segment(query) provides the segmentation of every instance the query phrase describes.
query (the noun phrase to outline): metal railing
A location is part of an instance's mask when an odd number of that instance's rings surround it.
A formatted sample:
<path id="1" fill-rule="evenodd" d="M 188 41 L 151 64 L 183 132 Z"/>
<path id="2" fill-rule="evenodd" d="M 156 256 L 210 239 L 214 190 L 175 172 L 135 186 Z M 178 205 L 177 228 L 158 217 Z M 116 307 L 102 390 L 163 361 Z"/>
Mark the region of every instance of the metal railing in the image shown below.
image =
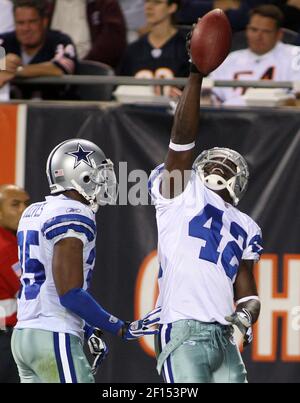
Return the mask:
<path id="1" fill-rule="evenodd" d="M 17 84 L 28 85 L 36 84 L 51 85 L 84 85 L 107 84 L 118 86 L 118 85 L 143 86 L 156 85 L 160 86 L 169 85 L 181 87 L 185 85 L 187 81 L 187 78 L 159 79 L 140 79 L 132 77 L 118 76 L 95 76 L 73 75 L 68 76 L 56 77 L 44 77 L 25 79 L 16 78 L 13 82 Z M 208 78 L 204 79 L 203 88 L 222 87 L 234 87 L 271 88 L 280 88 L 291 89 L 295 88 L 295 83 L 291 81 L 252 80 L 243 81 L 235 80 L 212 80 Z"/>

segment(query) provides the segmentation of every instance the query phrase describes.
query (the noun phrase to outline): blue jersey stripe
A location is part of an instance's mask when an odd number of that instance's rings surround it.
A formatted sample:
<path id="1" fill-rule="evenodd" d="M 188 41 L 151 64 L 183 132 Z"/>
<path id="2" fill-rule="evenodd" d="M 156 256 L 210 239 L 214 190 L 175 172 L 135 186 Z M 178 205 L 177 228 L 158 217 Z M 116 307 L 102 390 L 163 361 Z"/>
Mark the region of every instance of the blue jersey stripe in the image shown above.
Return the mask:
<path id="1" fill-rule="evenodd" d="M 61 226 L 47 232 L 46 235 L 46 239 L 50 240 L 62 234 L 67 233 L 68 230 L 72 230 L 76 232 L 85 234 L 87 238 L 90 242 L 94 240 L 95 236 L 93 232 L 92 232 L 87 228 L 81 225 L 72 224 L 68 224 L 68 225 Z"/>
<path id="2" fill-rule="evenodd" d="M 59 333 L 55 332 L 53 334 L 54 348 L 57 366 L 61 383 L 66 383 L 61 358 L 59 346 Z"/>
<path id="3" fill-rule="evenodd" d="M 154 180 L 158 177 L 157 176 L 161 174 L 161 173 L 164 169 L 164 163 L 161 164 L 153 170 L 149 178 L 148 183 L 148 190 L 149 192 L 152 188 Z"/>
<path id="4" fill-rule="evenodd" d="M 77 379 L 76 374 L 74 363 L 71 351 L 70 336 L 69 334 L 66 334 L 66 345 L 67 357 L 70 370 L 72 381 L 72 383 L 77 383 Z"/>
<path id="5" fill-rule="evenodd" d="M 46 222 L 42 228 L 42 233 L 44 234 L 47 230 L 56 225 L 69 222 L 72 223 L 77 222 L 82 223 L 89 226 L 92 232 L 96 233 L 96 226 L 93 220 L 89 219 L 89 218 L 79 214 L 65 214 L 67 215 L 62 215 L 54 217 L 50 219 Z"/>

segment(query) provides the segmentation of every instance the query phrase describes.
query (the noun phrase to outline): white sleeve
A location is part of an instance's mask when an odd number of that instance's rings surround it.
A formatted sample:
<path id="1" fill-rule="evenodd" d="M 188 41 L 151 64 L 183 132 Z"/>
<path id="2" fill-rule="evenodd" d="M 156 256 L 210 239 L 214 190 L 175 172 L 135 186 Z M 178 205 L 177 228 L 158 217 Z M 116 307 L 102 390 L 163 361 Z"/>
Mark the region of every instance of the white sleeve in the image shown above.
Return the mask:
<path id="1" fill-rule="evenodd" d="M 149 179 L 148 183 L 148 187 L 153 203 L 157 210 L 163 209 L 166 207 L 177 206 L 182 203 L 184 199 L 186 194 L 190 191 L 192 179 L 195 174 L 193 170 L 191 175 L 191 177 L 186 187 L 182 193 L 175 197 L 170 199 L 163 197 L 160 191 L 160 187 L 162 176 L 164 169 L 164 163 L 155 168 L 152 172 Z"/>
<path id="2" fill-rule="evenodd" d="M 261 230 L 256 223 L 252 220 L 249 224 L 248 231 L 247 245 L 244 251 L 243 252 L 242 259 L 245 260 L 251 260 L 258 261 L 263 251 L 262 240 L 262 234 Z"/>
<path id="3" fill-rule="evenodd" d="M 48 212 L 46 221 L 42 225 L 41 231 L 44 237 L 49 241 L 55 244 L 62 239 L 71 237 L 80 239 L 84 245 L 94 240 L 96 235 L 96 225 L 91 212 L 90 213 L 84 205 L 81 209 L 69 207 L 65 202 L 64 205 L 57 206 L 53 208 Z"/>

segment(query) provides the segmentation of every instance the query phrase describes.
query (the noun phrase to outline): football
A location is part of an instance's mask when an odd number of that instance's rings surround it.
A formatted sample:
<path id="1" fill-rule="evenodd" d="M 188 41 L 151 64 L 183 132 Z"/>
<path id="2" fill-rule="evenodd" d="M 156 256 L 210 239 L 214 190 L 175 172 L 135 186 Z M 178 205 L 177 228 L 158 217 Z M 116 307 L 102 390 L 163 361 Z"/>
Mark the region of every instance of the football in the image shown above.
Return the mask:
<path id="1" fill-rule="evenodd" d="M 190 49 L 192 61 L 203 75 L 207 75 L 217 68 L 226 58 L 231 48 L 232 30 L 228 19 L 224 12 L 220 9 L 214 9 L 198 20 L 193 31 L 190 44 Z"/>

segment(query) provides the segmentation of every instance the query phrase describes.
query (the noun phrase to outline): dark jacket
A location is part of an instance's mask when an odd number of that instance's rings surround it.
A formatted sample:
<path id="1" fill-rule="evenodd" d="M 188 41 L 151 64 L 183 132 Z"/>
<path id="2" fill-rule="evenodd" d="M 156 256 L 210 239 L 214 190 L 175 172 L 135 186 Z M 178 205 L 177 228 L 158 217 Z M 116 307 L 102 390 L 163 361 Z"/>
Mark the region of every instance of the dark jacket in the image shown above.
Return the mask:
<path id="1" fill-rule="evenodd" d="M 87 16 L 90 29 L 92 43 L 92 47 L 91 49 L 84 59 L 97 61 L 105 63 L 113 67 L 117 67 L 122 57 L 126 47 L 126 24 L 121 9 L 117 0 L 87 0 Z M 55 6 L 56 0 L 48 0 L 49 4 L 49 10 L 50 22 L 52 18 Z"/>

